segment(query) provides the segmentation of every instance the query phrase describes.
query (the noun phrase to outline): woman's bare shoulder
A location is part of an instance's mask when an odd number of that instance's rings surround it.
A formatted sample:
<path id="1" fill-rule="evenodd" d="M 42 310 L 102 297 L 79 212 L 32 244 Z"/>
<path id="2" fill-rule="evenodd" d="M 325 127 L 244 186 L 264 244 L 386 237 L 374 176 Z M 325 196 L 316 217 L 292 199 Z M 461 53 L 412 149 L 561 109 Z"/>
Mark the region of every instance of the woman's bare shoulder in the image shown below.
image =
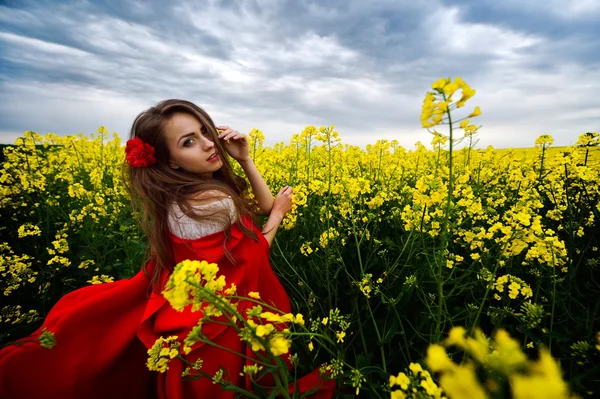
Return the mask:
<path id="1" fill-rule="evenodd" d="M 205 191 L 199 192 L 192 195 L 189 200 L 189 204 L 192 206 L 199 205 L 203 205 L 223 200 L 231 197 L 227 194 L 218 190 L 207 190 Z"/>

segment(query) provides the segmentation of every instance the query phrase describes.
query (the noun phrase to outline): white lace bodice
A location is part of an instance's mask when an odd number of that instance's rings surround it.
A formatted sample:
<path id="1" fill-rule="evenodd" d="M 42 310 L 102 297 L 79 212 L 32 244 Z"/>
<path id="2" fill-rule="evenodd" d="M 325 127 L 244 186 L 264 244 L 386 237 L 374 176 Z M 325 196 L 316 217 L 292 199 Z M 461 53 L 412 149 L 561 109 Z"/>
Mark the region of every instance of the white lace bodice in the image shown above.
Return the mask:
<path id="1" fill-rule="evenodd" d="M 171 206 L 168 221 L 170 232 L 176 236 L 185 239 L 197 239 L 217 232 L 222 230 L 220 224 L 211 220 L 207 220 L 202 222 L 198 222 L 185 215 L 177 204 L 173 203 Z M 206 204 L 196 205 L 191 206 L 195 209 L 201 209 L 211 211 L 215 211 L 219 208 L 227 208 L 232 221 L 236 221 L 236 212 L 233 200 L 229 197 Z"/>

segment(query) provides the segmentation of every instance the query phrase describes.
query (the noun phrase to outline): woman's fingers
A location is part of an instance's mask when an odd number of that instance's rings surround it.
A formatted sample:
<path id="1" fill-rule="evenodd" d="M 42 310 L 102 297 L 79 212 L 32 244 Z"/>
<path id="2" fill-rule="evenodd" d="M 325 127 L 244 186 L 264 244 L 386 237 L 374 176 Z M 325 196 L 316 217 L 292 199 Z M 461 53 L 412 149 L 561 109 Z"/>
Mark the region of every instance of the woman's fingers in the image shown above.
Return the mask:
<path id="1" fill-rule="evenodd" d="M 293 200 L 292 202 L 293 192 L 293 188 L 290 186 L 286 186 L 281 188 L 274 203 L 274 208 L 278 209 L 278 210 L 283 212 L 283 214 L 287 214 L 292 208 Z"/>
<path id="2" fill-rule="evenodd" d="M 233 129 L 228 126 L 216 126 L 217 131 L 218 133 L 218 137 L 220 138 L 225 135 L 233 131 Z"/>
<path id="3" fill-rule="evenodd" d="M 218 138 L 225 140 L 231 140 L 229 139 L 238 140 L 243 139 L 247 136 L 246 135 L 234 130 L 230 130 L 232 131 L 225 131 L 219 134 Z"/>
<path id="4" fill-rule="evenodd" d="M 229 137 L 230 139 L 237 140 L 244 139 L 246 136 L 243 134 L 236 131 L 235 130 L 234 134 Z"/>
<path id="5" fill-rule="evenodd" d="M 286 186 L 281 189 L 280 188 L 279 195 L 281 195 L 291 193 L 292 193 L 293 189 L 291 186 Z"/>
<path id="6" fill-rule="evenodd" d="M 233 132 L 232 130 L 225 130 L 227 131 L 220 132 L 218 136 L 221 139 L 227 139 L 226 137 L 230 136 Z"/>

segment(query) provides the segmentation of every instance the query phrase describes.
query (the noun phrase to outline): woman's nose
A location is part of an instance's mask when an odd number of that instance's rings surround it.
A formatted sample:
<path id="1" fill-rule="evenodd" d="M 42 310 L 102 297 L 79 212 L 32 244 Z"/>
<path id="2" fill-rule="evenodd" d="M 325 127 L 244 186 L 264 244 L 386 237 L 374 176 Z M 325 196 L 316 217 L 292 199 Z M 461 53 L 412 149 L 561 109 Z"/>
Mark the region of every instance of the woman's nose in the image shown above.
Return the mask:
<path id="1" fill-rule="evenodd" d="M 204 150 L 205 149 L 210 149 L 214 147 L 214 142 L 210 140 L 207 138 L 203 138 L 202 141 Z"/>

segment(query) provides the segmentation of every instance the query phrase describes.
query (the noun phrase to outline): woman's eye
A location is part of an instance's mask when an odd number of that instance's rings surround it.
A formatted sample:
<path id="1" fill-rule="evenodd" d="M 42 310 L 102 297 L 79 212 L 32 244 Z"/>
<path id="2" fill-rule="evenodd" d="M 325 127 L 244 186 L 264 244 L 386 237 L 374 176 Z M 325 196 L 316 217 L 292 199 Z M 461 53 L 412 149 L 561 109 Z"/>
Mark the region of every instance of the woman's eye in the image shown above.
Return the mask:
<path id="1" fill-rule="evenodd" d="M 202 135 L 205 136 L 209 136 L 209 132 L 206 130 L 202 130 Z"/>
<path id="2" fill-rule="evenodd" d="M 188 147 L 190 145 L 192 145 L 187 143 L 189 143 L 194 140 L 192 139 L 188 139 L 184 141 L 183 145 L 184 147 Z"/>

